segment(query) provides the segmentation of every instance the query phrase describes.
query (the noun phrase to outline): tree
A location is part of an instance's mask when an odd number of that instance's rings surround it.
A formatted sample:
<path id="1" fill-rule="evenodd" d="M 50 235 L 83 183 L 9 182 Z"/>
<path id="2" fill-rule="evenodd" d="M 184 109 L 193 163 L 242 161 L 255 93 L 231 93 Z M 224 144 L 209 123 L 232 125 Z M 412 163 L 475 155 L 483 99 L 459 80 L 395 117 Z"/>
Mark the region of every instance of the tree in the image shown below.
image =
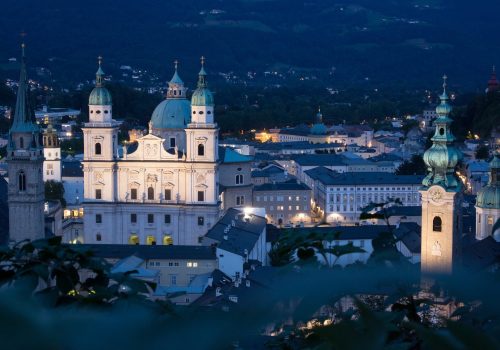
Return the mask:
<path id="1" fill-rule="evenodd" d="M 489 150 L 487 146 L 483 145 L 480 145 L 476 150 L 475 154 L 475 158 L 479 160 L 485 160 L 489 158 Z"/>
<path id="2" fill-rule="evenodd" d="M 49 180 L 45 182 L 45 200 L 59 200 L 64 208 L 66 206 L 66 202 L 64 198 L 64 187 L 62 183 L 63 182 L 52 181 L 54 180 Z"/>
<path id="3" fill-rule="evenodd" d="M 400 165 L 396 171 L 396 175 L 425 175 L 427 172 L 427 167 L 421 155 L 413 155 L 410 161 L 406 160 Z"/>

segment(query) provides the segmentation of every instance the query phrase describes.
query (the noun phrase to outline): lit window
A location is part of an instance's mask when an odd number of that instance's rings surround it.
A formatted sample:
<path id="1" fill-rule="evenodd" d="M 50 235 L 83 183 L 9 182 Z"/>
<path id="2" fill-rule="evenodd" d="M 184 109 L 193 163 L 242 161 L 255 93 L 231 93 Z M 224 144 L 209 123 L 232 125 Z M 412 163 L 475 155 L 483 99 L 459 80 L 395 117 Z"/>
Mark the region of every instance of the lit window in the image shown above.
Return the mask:
<path id="1" fill-rule="evenodd" d="M 139 245 L 139 238 L 137 234 L 132 234 L 129 236 L 129 240 L 128 243 L 132 245 Z"/>
<path id="2" fill-rule="evenodd" d="M 148 235 L 146 238 L 146 244 L 149 245 L 156 245 L 156 238 L 152 235 Z"/>
<path id="3" fill-rule="evenodd" d="M 173 238 L 169 235 L 165 235 L 163 238 L 163 244 L 166 245 L 173 245 Z M 170 264 L 169 266 L 171 266 Z"/>

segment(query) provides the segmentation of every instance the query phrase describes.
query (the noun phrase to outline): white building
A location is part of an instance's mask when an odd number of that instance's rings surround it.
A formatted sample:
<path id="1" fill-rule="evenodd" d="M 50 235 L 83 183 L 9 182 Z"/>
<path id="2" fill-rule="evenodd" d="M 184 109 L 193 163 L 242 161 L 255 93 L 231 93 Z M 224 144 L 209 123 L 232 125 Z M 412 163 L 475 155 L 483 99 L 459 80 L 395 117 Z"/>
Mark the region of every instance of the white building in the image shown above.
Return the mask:
<path id="1" fill-rule="evenodd" d="M 499 227 L 500 213 L 500 181 L 499 176 L 500 162 L 500 158 L 498 154 L 496 154 L 490 164 L 490 178 L 488 184 L 478 192 L 476 203 L 476 239 L 481 240 L 486 238 L 489 236 L 494 236 L 495 240 L 500 241 L 500 236 L 497 231 Z"/>
<path id="2" fill-rule="evenodd" d="M 51 123 L 43 133 L 44 157 L 45 159 L 43 165 L 43 180 L 46 181 L 52 180 L 51 181 L 61 182 L 62 178 L 61 163 L 61 150 L 58 137 L 57 132 L 53 129 Z"/>
<path id="3" fill-rule="evenodd" d="M 217 220 L 219 216 L 218 163 L 218 127 L 214 120 L 214 98 L 207 86 L 205 70 L 202 63 L 197 88 L 193 93 L 191 103 L 186 98 L 186 89 L 176 70 L 168 88 L 166 99 L 158 105 L 152 116 L 149 133 L 124 149 L 119 151 L 117 123 L 112 119 L 112 102 L 110 93 L 103 85 L 103 72 L 100 66 L 97 72 L 96 85 L 89 98 L 89 121 L 83 129 L 84 139 L 84 243 L 144 244 L 170 244 L 193 245 L 199 244 L 199 240 Z"/>
<path id="4" fill-rule="evenodd" d="M 307 182 L 313 189 L 313 209 L 322 216 L 327 223 L 344 224 L 353 224 L 358 223 L 362 208 L 370 203 L 379 203 L 392 198 L 401 200 L 403 206 L 418 206 L 421 202 L 419 192 L 423 176 L 405 175 L 398 175 L 382 172 L 353 172 L 339 173 L 322 167 L 306 170 Z"/>

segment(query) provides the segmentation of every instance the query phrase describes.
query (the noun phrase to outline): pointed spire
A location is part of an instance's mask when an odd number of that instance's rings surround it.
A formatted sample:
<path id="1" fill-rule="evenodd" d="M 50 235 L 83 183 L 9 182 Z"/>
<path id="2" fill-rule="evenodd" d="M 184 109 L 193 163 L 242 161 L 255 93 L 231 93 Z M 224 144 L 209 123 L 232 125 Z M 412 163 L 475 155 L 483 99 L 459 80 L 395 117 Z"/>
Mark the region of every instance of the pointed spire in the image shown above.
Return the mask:
<path id="1" fill-rule="evenodd" d="M 440 96 L 440 99 L 441 103 L 436 107 L 436 111 L 439 116 L 442 117 L 447 117 L 450 113 L 452 109 L 450 105 L 448 104 L 449 98 L 448 94 L 447 93 L 447 77 L 445 74 L 443 77 L 443 92 Z"/>
<path id="2" fill-rule="evenodd" d="M 500 84 L 499 83 L 497 79 L 496 72 L 496 68 L 494 64 L 492 67 L 492 71 L 489 81 L 488 79 L 488 83 L 487 92 L 495 91 L 498 90 Z"/>
<path id="3" fill-rule="evenodd" d="M 169 80 L 169 84 L 173 84 L 182 85 L 184 84 L 182 80 L 178 74 L 178 66 L 179 62 L 178 60 L 174 60 L 174 73 L 170 81 Z"/>
<path id="4" fill-rule="evenodd" d="M 201 68 L 199 73 L 199 77 L 197 87 L 199 88 L 203 88 L 207 86 L 206 82 L 206 78 L 207 74 L 204 68 L 205 62 L 205 57 L 203 56 L 202 55 L 200 59 L 201 63 Z"/>
<path id="5" fill-rule="evenodd" d="M 96 73 L 96 87 L 101 87 L 103 84 L 103 80 L 104 72 L 102 69 L 102 62 L 103 58 L 102 56 L 98 56 L 98 69 Z"/>
<path id="6" fill-rule="evenodd" d="M 322 123 L 322 115 L 320 106 L 318 106 L 318 111 L 316 115 L 316 123 L 318 124 Z"/>
<path id="7" fill-rule="evenodd" d="M 21 65 L 15 111 L 13 123 L 11 131 L 32 131 L 33 127 L 31 110 L 29 107 L 28 100 L 29 86 L 27 76 L 26 67 L 25 44 L 24 39 L 25 33 L 20 34 L 23 38 L 21 45 L 22 56 L 21 57 Z"/>

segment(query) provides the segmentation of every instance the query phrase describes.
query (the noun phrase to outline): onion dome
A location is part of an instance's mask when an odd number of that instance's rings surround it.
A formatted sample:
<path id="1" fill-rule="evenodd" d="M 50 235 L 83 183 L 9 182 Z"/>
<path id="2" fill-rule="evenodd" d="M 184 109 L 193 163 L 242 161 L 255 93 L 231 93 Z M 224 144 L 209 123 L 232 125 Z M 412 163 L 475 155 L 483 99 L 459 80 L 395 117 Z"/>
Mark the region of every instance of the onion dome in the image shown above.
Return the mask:
<path id="1" fill-rule="evenodd" d="M 197 85 L 197 89 L 193 93 L 191 100 L 191 106 L 214 106 L 214 98 L 212 92 L 208 89 L 206 79 L 207 74 L 204 68 L 204 63 L 205 59 L 203 56 L 201 59 L 202 66 L 199 73 L 199 77 Z"/>
<path id="2" fill-rule="evenodd" d="M 315 119 L 315 123 L 312 127 L 311 130 L 311 134 L 318 135 L 322 135 L 326 134 L 327 129 L 322 120 L 322 114 L 320 108 L 318 108 L 318 112 L 316 115 Z"/>
<path id="3" fill-rule="evenodd" d="M 455 139 L 451 132 L 450 126 L 452 121 L 448 116 L 452 109 L 448 102 L 449 98 L 446 91 L 446 76 L 444 76 L 443 93 L 440 97 L 441 103 L 437 106 L 436 111 L 439 117 L 433 122 L 436 126 L 435 135 L 431 138 L 433 145 L 424 154 L 423 158 L 428 168 L 429 173 L 423 181 L 423 185 L 427 187 L 434 185 L 439 185 L 446 189 L 457 191 L 461 190 L 461 183 L 455 174 L 454 170 L 456 165 L 462 158 L 462 153 L 452 145 Z"/>
<path id="4" fill-rule="evenodd" d="M 175 60 L 175 71 L 171 80 L 169 81 L 166 99 L 161 102 L 154 110 L 151 119 L 151 126 L 155 129 L 184 129 L 191 119 L 190 110 L 190 104 L 186 97 L 186 93 L 187 89 L 184 86 L 184 84 L 177 71 L 178 66 L 178 62 Z"/>
<path id="5" fill-rule="evenodd" d="M 500 158 L 497 152 L 494 157 L 490 164 L 490 176 L 488 184 L 478 192 L 476 202 L 476 206 L 481 208 L 494 209 L 500 209 L 500 181 L 499 177 L 500 163 Z"/>
<path id="6" fill-rule="evenodd" d="M 112 100 L 110 92 L 103 86 L 103 80 L 104 72 L 101 66 L 102 62 L 102 58 L 100 55 L 98 59 L 99 65 L 98 69 L 96 73 L 96 82 L 95 87 L 92 91 L 89 97 L 89 105 L 112 105 Z"/>

